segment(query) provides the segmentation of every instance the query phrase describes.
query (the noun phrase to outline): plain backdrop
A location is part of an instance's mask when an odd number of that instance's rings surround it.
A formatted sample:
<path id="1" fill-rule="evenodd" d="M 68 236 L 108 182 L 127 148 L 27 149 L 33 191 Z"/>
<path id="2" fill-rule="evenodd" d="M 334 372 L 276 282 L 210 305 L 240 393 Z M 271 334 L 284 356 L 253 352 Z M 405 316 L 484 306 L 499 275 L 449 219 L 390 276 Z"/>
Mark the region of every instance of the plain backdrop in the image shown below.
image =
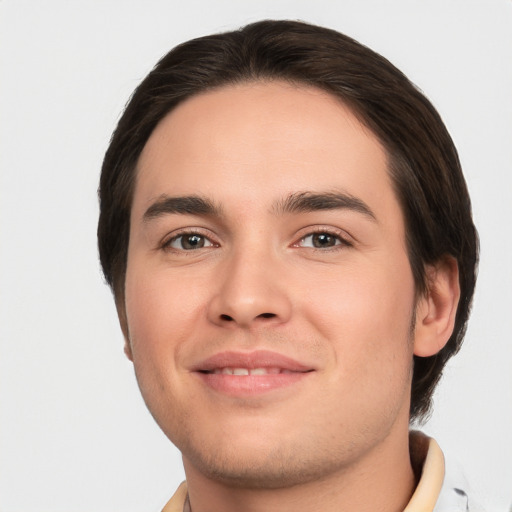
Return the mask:
<path id="1" fill-rule="evenodd" d="M 159 58 L 178 42 L 209 33 L 227 30 L 264 18 L 300 19 L 341 30 L 385 55 L 417 83 L 440 111 L 458 147 L 472 197 L 482 248 L 480 273 L 472 318 L 463 350 L 450 364 L 436 396 L 435 414 L 423 429 L 438 439 L 451 466 L 459 468 L 476 498 L 491 512 L 505 512 L 512 505 L 512 177 L 512 2 L 504 0 L 280 1 L 191 0 L 183 1 L 46 1 L 0 0 L 0 230 L 0 512 L 159 511 L 184 476 L 179 454 L 158 429 L 140 398 L 131 365 L 122 352 L 123 343 L 110 293 L 103 282 L 98 263 L 95 234 L 98 209 L 96 191 L 101 163 L 111 132 L 131 92 Z"/>

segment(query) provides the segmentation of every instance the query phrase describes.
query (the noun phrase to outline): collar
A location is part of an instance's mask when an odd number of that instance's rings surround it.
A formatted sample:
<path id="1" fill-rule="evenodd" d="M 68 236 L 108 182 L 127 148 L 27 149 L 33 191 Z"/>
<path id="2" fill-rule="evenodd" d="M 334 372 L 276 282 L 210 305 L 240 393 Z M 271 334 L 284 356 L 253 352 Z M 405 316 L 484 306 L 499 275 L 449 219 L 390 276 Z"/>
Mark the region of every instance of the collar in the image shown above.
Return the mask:
<path id="1" fill-rule="evenodd" d="M 408 504 L 403 512 L 433 512 L 443 485 L 445 467 L 443 454 L 437 442 L 433 439 L 428 437 L 420 432 L 412 431 L 410 434 L 410 446 L 411 462 L 418 479 L 418 484 Z M 188 508 L 187 489 L 186 482 L 183 482 L 161 512 L 187 512 Z"/>
<path id="2" fill-rule="evenodd" d="M 438 500 L 442 488 L 445 471 L 444 456 L 437 442 L 418 431 L 410 431 L 410 449 L 411 463 L 418 479 L 418 484 L 408 504 L 403 512 L 432 512 Z"/>

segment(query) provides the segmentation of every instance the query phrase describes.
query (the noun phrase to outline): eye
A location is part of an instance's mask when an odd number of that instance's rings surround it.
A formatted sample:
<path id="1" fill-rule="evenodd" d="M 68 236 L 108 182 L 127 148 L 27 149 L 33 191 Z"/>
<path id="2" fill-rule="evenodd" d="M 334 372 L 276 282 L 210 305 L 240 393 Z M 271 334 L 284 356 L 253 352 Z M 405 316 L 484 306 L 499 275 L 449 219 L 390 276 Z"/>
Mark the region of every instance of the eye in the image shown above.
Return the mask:
<path id="1" fill-rule="evenodd" d="M 165 243 L 164 247 L 173 249 L 189 251 L 194 250 L 215 246 L 207 237 L 197 233 L 184 233 L 170 239 L 170 240 Z"/>
<path id="2" fill-rule="evenodd" d="M 349 246 L 350 244 L 339 236 L 335 234 L 327 232 L 319 232 L 315 233 L 312 233 L 302 238 L 297 245 L 301 247 L 309 247 L 317 249 L 330 248 L 337 246 L 343 246 L 341 245 Z"/>

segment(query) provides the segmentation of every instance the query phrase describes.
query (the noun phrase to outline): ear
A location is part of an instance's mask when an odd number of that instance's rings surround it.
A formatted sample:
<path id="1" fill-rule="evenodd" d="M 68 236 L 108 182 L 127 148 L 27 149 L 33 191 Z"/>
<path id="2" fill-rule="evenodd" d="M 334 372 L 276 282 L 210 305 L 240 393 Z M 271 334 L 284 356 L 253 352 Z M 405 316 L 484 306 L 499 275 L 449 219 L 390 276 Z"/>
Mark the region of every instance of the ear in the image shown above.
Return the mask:
<path id="1" fill-rule="evenodd" d="M 124 300 L 116 301 L 116 307 L 119 321 L 125 342 L 124 346 L 124 350 L 125 354 L 129 360 L 133 362 L 133 357 L 130 339 L 129 334 L 128 325 Z"/>
<path id="2" fill-rule="evenodd" d="M 418 301 L 416 308 L 416 317 L 414 345 L 414 354 L 421 357 L 427 357 L 436 354 L 445 346 L 453 332 L 457 308 L 460 296 L 460 291 L 458 265 L 455 259 L 451 256 L 447 256 L 434 265 L 428 265 L 426 269 L 427 277 L 427 291 Z"/>

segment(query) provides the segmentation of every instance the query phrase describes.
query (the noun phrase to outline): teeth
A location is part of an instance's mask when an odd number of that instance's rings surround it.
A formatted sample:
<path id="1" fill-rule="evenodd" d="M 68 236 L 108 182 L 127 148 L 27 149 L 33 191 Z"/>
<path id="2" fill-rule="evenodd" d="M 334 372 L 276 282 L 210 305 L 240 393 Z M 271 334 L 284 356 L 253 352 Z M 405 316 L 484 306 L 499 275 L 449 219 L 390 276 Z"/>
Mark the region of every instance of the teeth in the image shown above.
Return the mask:
<path id="1" fill-rule="evenodd" d="M 218 368 L 214 369 L 212 373 L 214 374 L 221 375 L 219 374 L 228 375 L 244 376 L 251 375 L 263 375 L 285 373 L 293 373 L 288 370 L 282 370 L 279 368 L 256 368 L 252 369 L 244 368 L 237 368 L 225 367 L 223 368 Z"/>
<path id="2" fill-rule="evenodd" d="M 251 369 L 250 372 L 251 375 L 265 375 L 269 373 L 266 368 L 254 368 L 256 369 Z"/>

